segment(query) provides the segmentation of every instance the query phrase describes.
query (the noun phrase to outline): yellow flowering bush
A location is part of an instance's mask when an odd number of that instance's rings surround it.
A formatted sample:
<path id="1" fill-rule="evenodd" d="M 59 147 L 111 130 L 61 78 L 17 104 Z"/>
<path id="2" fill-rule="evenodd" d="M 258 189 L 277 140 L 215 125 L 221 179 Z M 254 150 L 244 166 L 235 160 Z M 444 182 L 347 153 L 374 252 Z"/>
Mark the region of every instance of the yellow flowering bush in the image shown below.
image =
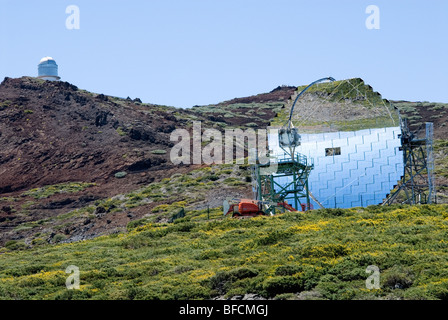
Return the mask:
<path id="1" fill-rule="evenodd" d="M 132 229 L 128 232 L 70 244 L 46 245 L 20 251 L 7 251 L 0 255 L 0 299 L 209 299 L 219 295 L 230 296 L 234 294 L 256 293 L 266 297 L 296 297 L 300 291 L 310 291 L 323 299 L 357 299 L 390 297 L 400 299 L 445 299 L 448 295 L 448 222 L 447 205 L 413 206 L 403 206 L 359 208 L 347 210 L 317 210 L 240 220 L 222 217 L 218 209 L 210 219 L 205 218 L 203 210 L 191 211 L 174 223 L 160 223 L 149 221 Z M 71 264 L 79 266 L 81 289 L 68 291 L 65 287 L 66 274 L 64 268 Z M 372 265 L 379 267 L 381 278 L 380 289 L 366 289 L 367 267 Z M 177 202 L 161 207 L 160 211 L 185 204 Z"/>

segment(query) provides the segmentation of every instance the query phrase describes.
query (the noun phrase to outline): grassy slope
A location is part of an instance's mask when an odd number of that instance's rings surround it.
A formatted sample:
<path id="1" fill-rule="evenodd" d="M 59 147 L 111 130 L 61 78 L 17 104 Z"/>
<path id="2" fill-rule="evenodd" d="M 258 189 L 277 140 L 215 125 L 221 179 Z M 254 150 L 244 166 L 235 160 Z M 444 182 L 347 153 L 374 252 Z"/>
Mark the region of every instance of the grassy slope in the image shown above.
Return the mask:
<path id="1" fill-rule="evenodd" d="M 327 299 L 379 298 L 399 298 L 448 299 L 448 206 L 434 206 L 369 208 L 344 210 L 319 210 L 308 213 L 290 214 L 241 220 L 223 218 L 219 209 L 212 210 L 208 221 L 206 211 L 193 211 L 173 224 L 149 224 L 132 229 L 129 233 L 104 236 L 93 240 L 53 246 L 44 246 L 22 251 L 10 252 L 0 255 L 0 298 L 5 299 L 87 299 L 205 299 L 224 294 L 229 295 L 249 293 L 258 293 L 266 297 L 293 298 L 292 293 L 312 290 L 315 296 Z M 81 273 L 81 290 L 65 290 L 65 268 L 70 265 L 79 266 Z M 365 286 L 366 268 L 370 265 L 377 265 L 381 271 L 381 289 L 368 291 Z"/>

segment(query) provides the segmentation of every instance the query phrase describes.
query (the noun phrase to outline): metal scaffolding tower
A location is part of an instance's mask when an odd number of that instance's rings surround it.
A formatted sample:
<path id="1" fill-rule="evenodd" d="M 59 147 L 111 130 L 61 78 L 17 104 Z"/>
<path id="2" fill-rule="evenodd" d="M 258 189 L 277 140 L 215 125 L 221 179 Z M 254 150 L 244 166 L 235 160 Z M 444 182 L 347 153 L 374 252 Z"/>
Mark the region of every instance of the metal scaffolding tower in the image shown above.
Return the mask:
<path id="1" fill-rule="evenodd" d="M 393 203 L 414 204 L 427 204 L 436 203 L 436 194 L 434 176 L 433 134 L 433 123 L 427 122 L 423 124 L 415 131 L 410 130 L 407 119 L 401 119 L 400 122 L 402 133 L 400 138 L 402 146 L 399 150 L 403 151 L 404 168 L 404 172 L 401 180 L 392 193 L 386 199 L 382 205 L 389 205 Z"/>
<path id="2" fill-rule="evenodd" d="M 283 156 L 277 157 L 276 165 L 277 169 L 275 173 L 271 173 L 264 169 L 272 164 L 257 164 L 252 166 L 252 171 L 254 186 L 254 192 L 257 200 L 269 202 L 271 205 L 265 209 L 275 215 L 276 204 L 286 201 L 298 210 L 308 210 L 311 208 L 310 201 L 310 194 L 308 188 L 308 178 L 311 171 L 314 167 L 313 161 L 302 154 L 296 153 L 294 159 L 286 152 Z"/>

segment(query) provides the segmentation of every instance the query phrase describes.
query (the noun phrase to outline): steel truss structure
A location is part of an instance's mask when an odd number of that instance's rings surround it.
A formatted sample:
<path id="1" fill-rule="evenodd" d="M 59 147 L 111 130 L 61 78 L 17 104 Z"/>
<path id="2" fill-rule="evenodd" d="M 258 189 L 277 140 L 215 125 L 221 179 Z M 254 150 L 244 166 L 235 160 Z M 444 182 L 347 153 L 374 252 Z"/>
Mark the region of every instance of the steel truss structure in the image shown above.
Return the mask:
<path id="1" fill-rule="evenodd" d="M 266 206 L 266 210 L 275 215 L 275 210 L 280 208 L 275 204 L 286 201 L 298 210 L 311 210 L 310 195 L 308 187 L 308 178 L 311 171 L 314 167 L 312 160 L 301 154 L 295 152 L 295 156 L 293 160 L 288 153 L 276 158 L 276 162 L 277 169 L 274 174 L 266 170 L 273 163 L 263 164 L 256 164 L 252 166 L 252 178 L 255 196 L 257 200 L 269 202 L 271 204 Z"/>
<path id="2" fill-rule="evenodd" d="M 393 203 L 412 204 L 410 205 L 421 204 L 427 204 L 436 203 L 436 191 L 434 177 L 433 133 L 433 123 L 427 122 L 414 131 L 410 130 L 407 119 L 400 119 L 400 124 L 402 133 L 400 138 L 402 146 L 399 150 L 403 151 L 404 171 L 401 181 L 399 183 L 385 200 L 382 205 L 389 205 Z"/>

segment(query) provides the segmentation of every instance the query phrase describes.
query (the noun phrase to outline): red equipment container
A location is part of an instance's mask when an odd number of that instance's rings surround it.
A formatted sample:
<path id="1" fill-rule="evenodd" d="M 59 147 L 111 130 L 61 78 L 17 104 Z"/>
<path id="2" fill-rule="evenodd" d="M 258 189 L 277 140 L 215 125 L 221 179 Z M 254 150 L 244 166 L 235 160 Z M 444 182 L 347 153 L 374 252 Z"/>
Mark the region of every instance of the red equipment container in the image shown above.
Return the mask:
<path id="1" fill-rule="evenodd" d="M 238 206 L 238 210 L 240 214 L 258 213 L 261 211 L 259 207 L 258 201 L 256 201 L 248 199 L 242 199 Z"/>

